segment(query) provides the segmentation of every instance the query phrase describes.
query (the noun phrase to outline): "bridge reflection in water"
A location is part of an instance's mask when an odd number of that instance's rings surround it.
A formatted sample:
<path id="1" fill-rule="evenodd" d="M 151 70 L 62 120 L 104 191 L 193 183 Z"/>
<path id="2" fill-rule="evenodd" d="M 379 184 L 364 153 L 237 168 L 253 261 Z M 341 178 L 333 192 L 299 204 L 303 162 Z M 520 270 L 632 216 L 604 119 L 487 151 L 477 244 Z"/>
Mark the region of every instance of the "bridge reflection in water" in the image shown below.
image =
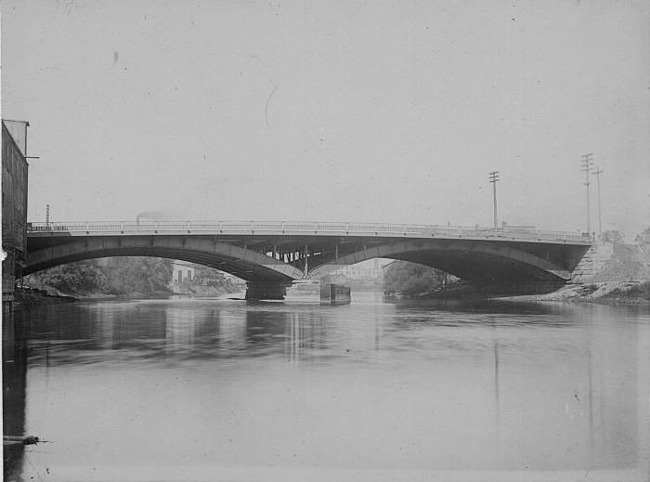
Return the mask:
<path id="1" fill-rule="evenodd" d="M 227 474 L 236 466 L 251 478 L 308 480 L 327 467 L 338 481 L 371 471 L 381 480 L 394 480 L 405 470 L 445 480 L 443 469 L 488 470 L 481 480 L 522 477 L 535 469 L 537 480 L 556 480 L 589 472 L 588 480 L 601 480 L 605 470 L 616 480 L 644 480 L 647 475 L 648 366 L 650 315 L 641 308 L 483 304 L 384 303 L 360 299 L 351 305 L 333 308 L 307 303 L 256 303 L 205 301 L 159 301 L 52 306 L 34 311 L 21 321 L 30 329 L 22 338 L 30 356 L 7 350 L 3 366 L 9 383 L 18 390 L 5 406 L 5 416 L 19 422 L 15 429 L 56 441 L 50 445 L 24 448 L 23 462 L 12 466 L 24 479 L 40 476 L 46 467 L 61 480 L 84 480 L 84 470 L 120 481 L 145 476 L 167 479 L 170 468 L 183 468 L 174 479 L 193 480 L 209 473 Z"/>
<path id="2" fill-rule="evenodd" d="M 235 222 L 117 223 L 31 223 L 28 235 L 28 252 L 24 274 L 83 259 L 113 256 L 159 256 L 207 265 L 234 274 L 248 282 L 247 299 L 283 299 L 287 286 L 299 279 L 318 279 L 343 266 L 374 258 L 400 259 L 439 268 L 492 293 L 528 293 L 553 291 L 571 279 L 573 272 L 591 245 L 591 238 L 576 233 L 539 231 L 528 229 L 509 229 L 465 228 L 446 226 L 335 223 Z"/>

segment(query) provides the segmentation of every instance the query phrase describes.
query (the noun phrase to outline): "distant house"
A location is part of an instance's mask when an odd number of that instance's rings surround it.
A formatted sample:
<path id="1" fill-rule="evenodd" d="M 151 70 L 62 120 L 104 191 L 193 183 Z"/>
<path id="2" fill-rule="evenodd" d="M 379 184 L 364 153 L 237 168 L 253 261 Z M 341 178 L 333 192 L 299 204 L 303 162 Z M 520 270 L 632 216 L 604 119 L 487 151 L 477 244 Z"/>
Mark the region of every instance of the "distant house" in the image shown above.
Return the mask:
<path id="1" fill-rule="evenodd" d="M 245 288 L 245 282 L 239 278 L 214 268 L 179 260 L 172 260 L 172 279 L 170 280 L 169 287 L 173 294 L 184 295 L 189 295 L 193 293 L 198 293 L 209 294 L 211 289 L 215 288 L 220 289 L 226 289 L 226 291 L 235 291 Z"/>
<path id="2" fill-rule="evenodd" d="M 195 277 L 195 268 L 193 264 L 185 261 L 174 260 L 172 264 L 172 282 L 181 284 L 185 281 L 191 282 Z"/>

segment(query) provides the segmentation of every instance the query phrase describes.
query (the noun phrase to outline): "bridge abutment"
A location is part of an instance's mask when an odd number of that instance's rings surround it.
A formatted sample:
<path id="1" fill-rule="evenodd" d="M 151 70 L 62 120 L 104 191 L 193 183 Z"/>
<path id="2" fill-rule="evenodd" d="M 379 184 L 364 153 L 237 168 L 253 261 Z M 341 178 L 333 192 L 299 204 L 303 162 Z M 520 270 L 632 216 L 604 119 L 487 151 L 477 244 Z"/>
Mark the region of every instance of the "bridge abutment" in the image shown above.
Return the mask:
<path id="1" fill-rule="evenodd" d="M 247 284 L 247 288 L 245 298 L 247 300 L 284 300 L 286 293 L 286 289 L 291 285 L 289 283 L 262 281 L 249 281 Z"/>

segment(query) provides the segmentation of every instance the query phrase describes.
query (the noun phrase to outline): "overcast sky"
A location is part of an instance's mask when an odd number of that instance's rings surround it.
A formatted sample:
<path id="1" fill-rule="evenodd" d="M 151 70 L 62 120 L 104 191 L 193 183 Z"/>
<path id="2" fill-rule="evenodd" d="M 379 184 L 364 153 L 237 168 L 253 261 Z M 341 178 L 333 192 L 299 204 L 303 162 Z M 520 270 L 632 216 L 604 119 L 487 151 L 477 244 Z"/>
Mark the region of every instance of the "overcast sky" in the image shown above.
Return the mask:
<path id="1" fill-rule="evenodd" d="M 53 221 L 132 220 L 141 212 L 160 212 L 177 219 L 316 220 L 475 225 L 492 225 L 492 194 L 487 173 L 498 169 L 499 218 L 512 224 L 562 230 L 586 229 L 586 194 L 579 156 L 592 151 L 602 174 L 603 228 L 624 230 L 629 238 L 650 224 L 650 6 L 647 1 L 388 1 L 7 1 L 2 1 L 2 117 L 30 121 L 28 154 L 42 159 L 30 161 L 30 221 L 45 221 L 45 204 L 50 203 Z M 596 193 L 594 181 L 592 227 L 597 228 Z"/>

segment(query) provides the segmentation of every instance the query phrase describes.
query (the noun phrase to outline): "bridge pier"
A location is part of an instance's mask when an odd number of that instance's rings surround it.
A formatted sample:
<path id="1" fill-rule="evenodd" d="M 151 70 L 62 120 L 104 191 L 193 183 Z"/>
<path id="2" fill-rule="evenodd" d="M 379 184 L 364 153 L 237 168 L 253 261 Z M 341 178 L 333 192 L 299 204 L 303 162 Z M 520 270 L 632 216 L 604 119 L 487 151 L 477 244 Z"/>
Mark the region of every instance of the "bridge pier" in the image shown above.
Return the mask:
<path id="1" fill-rule="evenodd" d="M 351 304 L 351 290 L 349 286 L 345 286 L 332 283 L 328 280 L 321 280 L 320 285 L 320 304 L 327 304 L 335 305 L 340 304 Z"/>
<path id="2" fill-rule="evenodd" d="M 247 300 L 283 300 L 286 294 L 286 290 L 290 283 L 286 283 L 271 281 L 249 281 L 247 284 L 247 288 L 245 298 Z"/>

